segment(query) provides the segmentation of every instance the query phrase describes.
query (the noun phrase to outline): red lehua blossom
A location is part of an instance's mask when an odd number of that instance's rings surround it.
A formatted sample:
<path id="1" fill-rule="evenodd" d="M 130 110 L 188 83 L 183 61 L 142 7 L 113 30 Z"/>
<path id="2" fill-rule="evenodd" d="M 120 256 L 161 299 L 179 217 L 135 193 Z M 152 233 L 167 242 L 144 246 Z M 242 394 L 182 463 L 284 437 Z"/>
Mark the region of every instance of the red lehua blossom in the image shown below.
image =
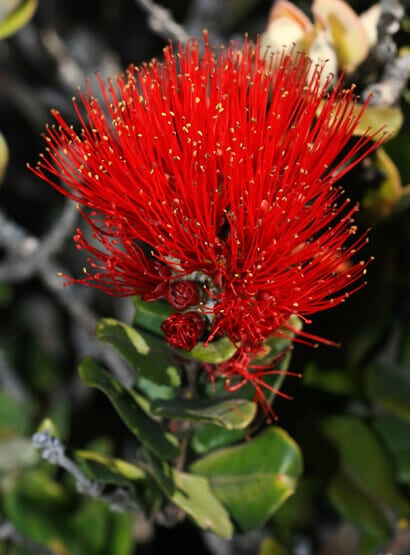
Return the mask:
<path id="1" fill-rule="evenodd" d="M 322 83 L 323 67 L 314 66 L 303 53 L 263 53 L 246 39 L 242 47 L 210 48 L 205 35 L 204 47 L 194 40 L 174 53 L 171 46 L 164 50 L 164 62 L 153 61 L 107 82 L 99 78 L 101 101 L 94 96 L 90 86 L 79 94 L 83 109 L 73 102 L 82 130 L 78 133 L 54 110 L 57 127 L 48 127 L 45 137 L 49 147 L 33 171 L 67 197 L 89 210 L 83 213 L 95 236 L 91 245 L 79 229 L 75 237 L 77 247 L 90 252 L 89 270 L 80 282 L 119 296 L 140 294 L 145 301 L 167 298 L 176 309 L 179 323 L 186 307 L 201 317 L 201 333 L 191 334 L 186 349 L 192 348 L 206 330 L 210 342 L 216 335 L 226 335 L 246 353 L 257 353 L 265 339 L 285 327 L 292 313 L 307 321 L 309 315 L 341 303 L 359 284 L 367 263 L 347 263 L 366 241 L 366 236 L 353 237 L 356 231 L 352 218 L 358 207 L 349 202 L 336 182 L 377 146 L 373 136 L 360 137 L 349 143 L 360 117 L 354 115 L 355 100 L 353 88 L 343 91 L 340 81 L 329 94 L 329 81 Z M 198 297 L 173 302 L 178 282 L 196 284 Z M 181 347 L 179 331 L 170 331 L 173 320 L 163 324 L 168 342 Z"/>

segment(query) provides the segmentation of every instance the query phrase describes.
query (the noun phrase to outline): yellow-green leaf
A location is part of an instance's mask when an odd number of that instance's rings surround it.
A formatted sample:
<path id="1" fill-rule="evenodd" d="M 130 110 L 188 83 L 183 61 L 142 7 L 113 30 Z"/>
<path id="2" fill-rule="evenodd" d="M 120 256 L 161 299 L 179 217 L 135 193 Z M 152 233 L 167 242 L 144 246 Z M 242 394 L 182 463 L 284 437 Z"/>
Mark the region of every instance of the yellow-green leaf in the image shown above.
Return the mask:
<path id="1" fill-rule="evenodd" d="M 226 539 L 231 539 L 233 532 L 233 526 L 226 510 L 213 493 L 207 479 L 201 476 L 185 473 L 170 467 L 167 463 L 156 458 L 151 453 L 147 452 L 147 456 L 158 485 L 166 496 L 176 505 L 184 511 L 195 521 L 197 525 L 206 530 L 209 530 Z"/>
<path id="2" fill-rule="evenodd" d="M 38 0 L 1 0 L 0 5 L 0 39 L 3 39 L 13 34 L 28 23 L 34 14 L 38 4 Z"/>
<path id="3" fill-rule="evenodd" d="M 160 400 L 152 402 L 151 407 L 153 414 L 166 418 L 181 419 L 196 422 L 203 422 L 213 424 L 229 430 L 245 429 L 252 421 L 256 413 L 257 408 L 255 403 L 244 399 L 209 400 L 207 399 L 173 399 L 171 400 Z"/>

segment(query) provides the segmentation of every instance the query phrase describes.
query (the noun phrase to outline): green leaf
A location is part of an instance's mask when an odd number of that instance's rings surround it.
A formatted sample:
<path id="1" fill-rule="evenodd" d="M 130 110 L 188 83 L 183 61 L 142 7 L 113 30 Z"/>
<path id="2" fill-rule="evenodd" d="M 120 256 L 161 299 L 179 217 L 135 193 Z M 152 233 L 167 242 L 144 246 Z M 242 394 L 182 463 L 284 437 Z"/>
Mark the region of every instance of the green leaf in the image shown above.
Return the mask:
<path id="1" fill-rule="evenodd" d="M 139 466 L 120 459 L 85 450 L 77 450 L 74 455 L 76 462 L 88 477 L 102 484 L 110 484 L 129 489 L 135 501 L 141 508 L 147 516 L 153 514 L 153 512 L 159 508 L 162 500 L 162 495 L 155 483 Z"/>
<path id="2" fill-rule="evenodd" d="M 38 0 L 2 0 L 0 3 L 0 39 L 3 39 L 13 34 L 28 23 L 36 10 L 38 4 Z"/>
<path id="3" fill-rule="evenodd" d="M 361 136 L 370 131 L 370 134 L 374 133 L 383 128 L 389 133 L 394 134 L 398 133 L 403 123 L 404 118 L 401 110 L 397 107 L 392 107 L 382 105 L 378 106 L 367 106 L 364 112 L 361 116 L 352 135 Z M 353 109 L 352 118 L 359 116 L 359 115 L 364 105 L 358 104 Z M 320 103 L 317 113 L 319 115 L 326 102 L 325 100 Z M 335 106 L 334 113 L 338 113 L 338 106 Z"/>
<path id="4" fill-rule="evenodd" d="M 219 364 L 230 359 L 237 350 L 234 344 L 227 337 L 223 337 L 206 345 L 198 344 L 190 351 L 177 350 L 179 351 L 176 351 L 186 358 L 203 362 L 214 364 Z"/>
<path id="5" fill-rule="evenodd" d="M 144 378 L 162 386 L 177 387 L 180 385 L 180 377 L 177 369 L 170 364 L 172 357 L 172 351 L 163 340 L 149 334 L 140 332 L 130 326 L 111 318 L 101 319 L 98 325 L 96 335 L 100 340 L 110 344 L 119 352 L 134 371 Z"/>
<path id="6" fill-rule="evenodd" d="M 0 133 L 0 183 L 2 182 L 5 174 L 9 159 L 9 152 L 7 144 L 2 133 Z"/>
<path id="7" fill-rule="evenodd" d="M 373 424 L 375 428 L 380 435 L 387 449 L 392 456 L 396 472 L 397 480 L 403 483 L 410 484 L 410 422 L 391 415 L 383 415 L 373 418 Z"/>
<path id="8" fill-rule="evenodd" d="M 22 435 L 28 432 L 31 424 L 31 418 L 34 408 L 33 403 L 27 400 L 23 402 L 16 400 L 5 392 L 0 391 L 0 438 L 8 438 L 15 434 Z"/>
<path id="9" fill-rule="evenodd" d="M 199 454 L 203 454 L 211 450 L 233 444 L 246 437 L 248 431 L 247 429 L 237 430 L 228 430 L 214 425 L 207 424 L 203 425 L 200 425 L 195 429 L 191 439 L 190 445 L 195 452 Z"/>
<path id="10" fill-rule="evenodd" d="M 209 530 L 225 539 L 231 539 L 233 532 L 233 527 L 227 512 L 212 491 L 207 479 L 201 476 L 185 473 L 172 468 L 168 464 L 153 457 L 151 454 L 147 453 L 148 458 L 158 484 L 164 493 L 172 502 L 183 510 L 195 521 L 197 525 L 206 530 Z"/>
<path id="11" fill-rule="evenodd" d="M 262 525 L 295 490 L 298 479 L 302 471 L 302 461 L 300 449 L 284 430 L 273 426 L 266 429 L 250 442 L 237 446 L 221 449 L 191 464 L 191 471 L 208 477 L 213 490 L 218 498 L 223 503 L 239 526 L 243 531 L 249 531 Z"/>
<path id="12" fill-rule="evenodd" d="M 330 499 L 343 518 L 357 526 L 364 535 L 372 538 L 376 545 L 380 545 L 388 538 L 391 533 L 391 527 L 385 511 L 377 504 L 373 501 L 369 492 L 364 493 L 361 487 L 356 482 L 355 477 L 351 477 L 348 473 L 340 472 L 334 476 L 330 483 L 328 491 Z"/>
<path id="13" fill-rule="evenodd" d="M 89 477 L 101 483 L 109 483 L 121 486 L 128 486 L 134 481 L 144 480 L 147 476 L 142 469 L 135 465 L 123 460 L 86 450 L 79 450 L 75 451 L 75 459 Z"/>
<path id="14" fill-rule="evenodd" d="M 161 329 L 161 325 L 175 310 L 166 302 L 162 300 L 151 302 L 144 302 L 138 297 L 133 297 L 133 303 L 136 309 L 135 318 L 135 325 L 157 335 L 163 337 L 163 333 Z"/>
<path id="15" fill-rule="evenodd" d="M 304 385 L 338 395 L 351 395 L 357 393 L 358 388 L 348 371 L 346 369 L 342 370 L 319 370 L 314 364 L 310 363 L 305 369 L 303 375 L 303 379 Z"/>
<path id="16" fill-rule="evenodd" d="M 287 329 L 282 329 L 283 336 L 269 337 L 264 343 L 264 350 L 261 355 L 254 358 L 252 362 L 259 365 L 267 365 L 282 353 L 286 351 L 292 344 L 295 336 L 295 333 Z M 288 321 L 288 325 L 292 327 L 293 330 L 297 331 L 301 331 L 303 324 L 302 320 L 297 315 L 292 315 Z"/>
<path id="17" fill-rule="evenodd" d="M 398 416 L 410 420 L 410 374 L 407 368 L 403 366 L 393 364 L 380 364 L 368 368 L 365 377 L 366 393 L 371 399 Z"/>
<path id="18" fill-rule="evenodd" d="M 409 509 L 409 505 L 402 496 L 396 485 L 393 470 L 380 444 L 367 426 L 357 418 L 346 416 L 340 416 L 327 419 L 323 426 L 325 434 L 337 450 L 339 456 L 340 470 L 332 482 L 330 489 L 330 496 L 336 507 L 344 517 L 360 527 L 364 532 L 375 534 L 379 528 L 384 535 L 387 531 L 386 509 L 392 510 L 400 514 L 406 514 Z"/>
<path id="19" fill-rule="evenodd" d="M 397 107 L 392 107 L 381 105 L 379 106 L 368 106 L 364 112 L 353 134 L 357 136 L 360 136 L 365 134 L 370 127 L 371 134 L 385 126 L 387 132 L 394 134 L 398 133 L 402 125 L 404 120 L 402 111 Z M 353 117 L 358 114 L 362 106 L 358 105 L 354 108 Z"/>
<path id="20" fill-rule="evenodd" d="M 124 386 L 117 381 L 110 375 L 102 369 L 92 359 L 87 358 L 80 364 L 79 369 L 80 376 L 85 384 L 99 389 L 107 395 L 116 410 L 129 429 L 146 447 L 154 452 L 159 456 L 168 459 L 176 458 L 179 454 L 179 450 L 176 438 L 169 433 L 165 433 L 160 424 L 150 418 L 147 413 L 145 404 L 149 404 L 131 389 Z"/>
<path id="21" fill-rule="evenodd" d="M 201 399 L 174 399 L 172 400 L 159 400 L 152 403 L 151 408 L 153 413 L 162 417 L 176 419 L 182 419 L 197 422 L 207 422 L 230 430 L 246 428 L 252 421 L 256 413 L 257 408 L 255 403 L 242 399 L 215 400 Z"/>
<path id="22" fill-rule="evenodd" d="M 108 553 L 112 555 L 131 555 L 135 554 L 135 516 L 131 513 L 111 513 L 110 517 L 111 525 L 109 532 L 107 535 L 107 544 L 106 548 Z"/>
<path id="23" fill-rule="evenodd" d="M 39 461 L 39 456 L 36 450 L 32 445 L 30 440 L 20 437 L 15 437 L 5 440 L 0 440 L 0 474 L 19 469 L 20 468 L 32 466 Z"/>

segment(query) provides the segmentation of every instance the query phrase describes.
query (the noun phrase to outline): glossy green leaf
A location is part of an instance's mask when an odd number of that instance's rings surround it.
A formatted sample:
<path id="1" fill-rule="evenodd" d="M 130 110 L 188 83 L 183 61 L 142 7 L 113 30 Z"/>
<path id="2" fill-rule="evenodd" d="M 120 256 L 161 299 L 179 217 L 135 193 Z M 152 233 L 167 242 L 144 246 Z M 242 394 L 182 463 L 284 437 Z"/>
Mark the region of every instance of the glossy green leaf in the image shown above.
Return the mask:
<path id="1" fill-rule="evenodd" d="M 187 420 L 195 422 L 207 422 L 230 430 L 246 428 L 251 422 L 255 416 L 257 407 L 255 403 L 242 399 L 213 400 L 201 399 L 174 399 L 169 401 L 161 400 L 152 403 L 151 408 L 153 413 L 161 417 Z"/>
<path id="2" fill-rule="evenodd" d="M 337 450 L 340 463 L 340 474 L 335 479 L 335 484 L 332 484 L 332 496 L 338 509 L 346 516 L 351 511 L 351 521 L 356 523 L 356 512 L 362 513 L 364 506 L 372 506 L 373 510 L 367 509 L 372 518 L 367 522 L 363 521 L 362 528 L 373 528 L 375 515 L 383 514 L 387 507 L 399 514 L 406 514 L 410 507 L 396 486 L 392 465 L 386 456 L 385 452 L 375 436 L 367 426 L 357 418 L 346 416 L 339 416 L 327 419 L 323 426 L 325 434 Z M 351 482 L 352 495 L 344 493 L 344 484 Z M 340 498 L 342 501 L 339 508 L 338 502 Z"/>
<path id="3" fill-rule="evenodd" d="M 109 318 L 101 319 L 98 325 L 96 334 L 99 339 L 113 346 L 123 357 L 133 370 L 142 377 L 159 385 L 176 387 L 180 385 L 180 377 L 177 369 L 170 364 L 172 357 L 172 350 L 159 338 L 139 331 L 119 321 Z"/>
<path id="4" fill-rule="evenodd" d="M 406 367 L 393 364 L 385 365 L 380 364 L 367 369 L 365 378 L 366 388 L 366 392 L 368 396 L 386 409 L 400 417 L 410 420 L 410 375 Z"/>
<path id="5" fill-rule="evenodd" d="M 28 23 L 34 14 L 38 4 L 38 0 L 1 0 L 0 5 L 0 39 L 3 39 L 13 34 Z"/>
<path id="6" fill-rule="evenodd" d="M 101 483 L 109 483 L 121 486 L 129 486 L 131 482 L 145 479 L 146 476 L 143 470 L 137 466 L 126 461 L 91 451 L 85 450 L 76 450 L 75 455 L 76 461 L 86 472 L 89 477 Z"/>
<path id="7" fill-rule="evenodd" d="M 397 480 L 403 483 L 410 484 L 410 422 L 391 415 L 376 416 L 373 420 L 373 425 L 380 436 L 388 451 L 392 457 L 396 473 Z"/>
<path id="8" fill-rule="evenodd" d="M 31 440 L 21 437 L 11 437 L 13 438 L 0 440 L 0 475 L 3 473 L 25 467 L 33 466 L 39 459 L 38 453 L 32 445 Z"/>
<path id="9" fill-rule="evenodd" d="M 83 361 L 79 367 L 79 371 L 81 378 L 85 384 L 99 389 L 107 395 L 116 410 L 129 429 L 146 447 L 165 459 L 172 459 L 177 457 L 179 453 L 176 438 L 169 433 L 165 433 L 160 424 L 149 417 L 146 410 L 146 402 L 132 390 L 122 385 L 110 375 L 98 366 L 96 362 L 89 358 Z"/>
<path id="10" fill-rule="evenodd" d="M 230 359 L 237 350 L 231 341 L 226 336 L 219 339 L 208 344 L 209 345 L 198 344 L 190 351 L 177 350 L 181 355 L 187 358 L 212 364 L 219 364 Z"/>
<path id="11" fill-rule="evenodd" d="M 129 489 L 136 503 L 139 505 L 146 515 L 150 515 L 160 506 L 162 499 L 162 495 L 155 483 L 140 467 L 135 464 L 116 458 L 85 450 L 79 450 L 75 452 L 75 459 L 80 468 L 84 471 L 87 476 L 96 481 L 103 484 L 109 484 Z"/>
<path id="12" fill-rule="evenodd" d="M 233 531 L 233 526 L 230 520 L 228 513 L 211 490 L 208 480 L 204 477 L 182 472 L 172 468 L 166 463 L 155 458 L 147 452 L 148 458 L 158 484 L 164 493 L 172 502 L 183 510 L 194 520 L 197 525 L 206 530 L 209 530 L 218 535 L 227 539 L 231 538 Z"/>
<path id="13" fill-rule="evenodd" d="M 248 432 L 248 429 L 236 430 L 228 430 L 214 425 L 204 424 L 205 425 L 200 425 L 195 429 L 191 439 L 190 445 L 195 452 L 199 454 L 204 454 L 211 450 L 230 445 L 237 442 L 237 441 L 245 438 Z"/>
<path id="14" fill-rule="evenodd" d="M 169 304 L 162 300 L 151 302 L 145 302 L 140 299 L 140 297 L 133 297 L 133 303 L 136 309 L 135 318 L 135 325 L 138 327 L 162 337 L 163 333 L 161 329 L 161 324 L 175 311 Z"/>
<path id="15" fill-rule="evenodd" d="M 2 133 L 0 133 L 0 183 L 2 182 L 6 171 L 9 159 L 9 152 L 7 144 Z"/>
<path id="16" fill-rule="evenodd" d="M 281 505 L 295 490 L 298 479 L 302 471 L 302 460 L 299 448 L 286 432 L 278 427 L 269 427 L 252 440 L 244 444 L 219 450 L 212 453 L 195 462 L 191 466 L 192 471 L 207 477 L 216 495 L 229 511 L 241 530 L 248 531 L 261 526 Z"/>

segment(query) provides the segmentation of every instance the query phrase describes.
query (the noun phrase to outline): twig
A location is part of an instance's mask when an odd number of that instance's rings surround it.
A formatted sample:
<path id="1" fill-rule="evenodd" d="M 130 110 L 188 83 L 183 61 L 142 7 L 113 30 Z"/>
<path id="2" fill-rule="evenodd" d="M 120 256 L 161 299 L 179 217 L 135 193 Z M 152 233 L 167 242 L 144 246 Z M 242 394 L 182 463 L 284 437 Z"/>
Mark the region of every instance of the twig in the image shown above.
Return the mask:
<path id="1" fill-rule="evenodd" d="M 67 201 L 61 215 L 42 240 L 28 234 L 26 230 L 0 212 L 0 245 L 4 247 L 8 252 L 8 256 L 5 261 L 0 267 L 0 280 L 9 281 L 20 281 L 28 279 L 38 272 L 43 265 L 45 260 L 61 248 L 62 243 L 72 231 L 77 217 L 77 211 L 74 204 L 70 201 Z"/>
<path id="2" fill-rule="evenodd" d="M 407 82 L 410 77 L 410 54 L 397 58 L 387 65 L 383 73 L 382 79 L 378 83 L 371 85 L 364 90 L 363 97 L 366 99 L 369 95 L 373 95 L 370 101 L 370 105 L 386 105 L 391 106 L 397 103 L 401 94 L 405 87 Z"/>
<path id="3" fill-rule="evenodd" d="M 397 53 L 397 47 L 392 37 L 400 28 L 400 21 L 404 15 L 404 9 L 399 0 L 381 0 L 380 5 L 381 11 L 377 27 L 377 41 L 369 56 L 370 63 L 383 68 L 382 75 L 379 82 L 370 84 L 364 91 L 362 96 L 365 99 L 372 95 L 370 104 L 375 105 L 394 105 L 398 100 L 410 76 L 410 56 L 396 57 Z"/>
<path id="4" fill-rule="evenodd" d="M 0 540 L 9 541 L 29 551 L 38 555 L 57 555 L 55 552 L 49 549 L 25 536 L 16 530 L 13 524 L 7 521 L 3 521 L 5 522 L 0 522 Z"/>
<path id="5" fill-rule="evenodd" d="M 63 241 L 72 232 L 77 212 L 72 202 L 68 202 L 65 207 L 61 216 L 42 241 L 31 235 L 23 228 L 0 212 L 0 245 L 7 249 L 7 254 L 0 268 L 0 280 L 13 282 L 17 282 L 38 276 L 47 288 L 58 299 L 60 303 L 73 318 L 77 322 L 83 327 L 88 334 L 92 349 L 103 361 L 120 381 L 126 385 L 131 385 L 135 379 L 135 375 L 122 361 L 112 349 L 94 339 L 95 332 L 99 317 L 75 294 L 75 288 L 63 287 L 62 279 L 58 277 L 59 273 L 67 274 L 63 268 L 57 266 L 50 257 L 60 248 Z"/>
<path id="6" fill-rule="evenodd" d="M 129 493 L 126 489 L 118 487 L 108 493 L 104 493 L 104 485 L 87 477 L 74 462 L 65 453 L 65 447 L 60 440 L 54 437 L 48 431 L 43 431 L 33 435 L 32 440 L 34 447 L 41 450 L 43 458 L 51 463 L 59 466 L 72 475 L 75 480 L 77 491 L 94 499 L 106 502 L 112 511 L 118 512 L 131 511 L 140 511 L 138 505 L 134 502 Z"/>
<path id="7" fill-rule="evenodd" d="M 189 40 L 189 36 L 183 27 L 174 20 L 170 11 L 162 6 L 150 0 L 135 0 L 135 3 L 141 7 L 149 16 L 148 21 L 150 29 L 163 38 L 167 40 L 172 39 L 184 44 Z"/>

